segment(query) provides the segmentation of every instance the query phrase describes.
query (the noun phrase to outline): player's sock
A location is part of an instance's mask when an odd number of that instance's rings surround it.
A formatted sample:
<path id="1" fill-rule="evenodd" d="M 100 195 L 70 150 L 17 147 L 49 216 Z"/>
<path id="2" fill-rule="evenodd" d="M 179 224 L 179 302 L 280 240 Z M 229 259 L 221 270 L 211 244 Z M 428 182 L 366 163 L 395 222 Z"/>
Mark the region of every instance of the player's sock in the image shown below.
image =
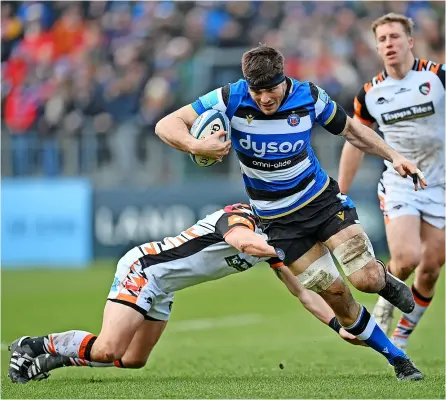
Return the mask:
<path id="1" fill-rule="evenodd" d="M 69 357 L 89 360 L 89 355 L 93 344 L 96 339 L 95 335 L 89 332 L 77 330 L 73 330 L 65 332 L 49 334 L 49 335 L 38 337 L 32 337 L 25 340 L 22 344 L 28 344 L 36 356 L 45 353 L 56 355 L 56 354 Z"/>
<path id="2" fill-rule="evenodd" d="M 364 341 L 367 345 L 386 357 L 390 364 L 393 365 L 393 360 L 397 357 L 401 357 L 408 358 L 403 351 L 395 346 L 376 323 L 373 317 L 369 313 L 365 307 L 361 305 L 361 309 L 358 317 L 354 324 L 343 328 L 347 331 L 359 339 Z"/>
<path id="3" fill-rule="evenodd" d="M 124 368 L 123 362 L 119 359 L 111 363 L 104 363 L 96 362 L 78 358 L 64 356 L 58 355 L 48 355 L 42 356 L 45 358 L 40 358 L 41 365 L 43 359 L 47 362 L 48 368 L 47 366 L 46 372 L 57 368 L 71 366 L 76 366 L 85 367 L 85 366 L 97 368 L 104 367 L 113 367 Z"/>
<path id="4" fill-rule="evenodd" d="M 104 363 L 94 362 L 82 359 L 59 355 L 45 354 L 41 354 L 33 360 L 31 365 L 28 369 L 28 379 L 41 380 L 49 377 L 49 372 L 55 369 L 64 368 L 62 367 L 79 366 L 83 367 L 85 366 L 97 368 L 104 367 L 112 367 L 125 368 L 121 360 L 117 360 L 112 363 Z"/>
<path id="5" fill-rule="evenodd" d="M 397 346 L 401 348 L 405 348 L 407 344 L 407 341 L 410 335 L 413 331 L 428 308 L 432 300 L 432 297 L 430 298 L 423 297 L 416 289 L 412 284 L 412 291 L 415 302 L 415 309 L 411 313 L 402 315 L 396 327 L 391 336 L 391 341 Z"/>

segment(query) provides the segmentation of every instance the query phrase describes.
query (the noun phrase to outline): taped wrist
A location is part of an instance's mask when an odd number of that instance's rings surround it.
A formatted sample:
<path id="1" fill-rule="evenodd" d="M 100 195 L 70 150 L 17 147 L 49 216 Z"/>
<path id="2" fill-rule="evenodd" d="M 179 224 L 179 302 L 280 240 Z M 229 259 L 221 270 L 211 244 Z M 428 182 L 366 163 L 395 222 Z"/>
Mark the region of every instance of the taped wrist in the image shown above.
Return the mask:
<path id="1" fill-rule="evenodd" d="M 342 327 L 342 326 L 337 319 L 335 315 L 329 322 L 328 326 L 339 334 L 340 330 Z"/>

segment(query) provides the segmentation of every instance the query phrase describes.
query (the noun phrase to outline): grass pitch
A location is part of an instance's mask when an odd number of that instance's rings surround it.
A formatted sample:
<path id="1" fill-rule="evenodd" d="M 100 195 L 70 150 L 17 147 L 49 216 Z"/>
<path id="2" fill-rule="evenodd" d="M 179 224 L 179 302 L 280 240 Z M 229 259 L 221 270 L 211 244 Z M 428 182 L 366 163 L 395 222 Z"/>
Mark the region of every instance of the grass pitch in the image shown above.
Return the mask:
<path id="1" fill-rule="evenodd" d="M 113 279 L 115 264 L 111 262 L 94 265 L 91 269 L 79 271 L 61 270 L 2 271 L 2 361 L 1 366 L 2 398 L 311 398 L 445 398 L 445 294 L 443 273 L 432 305 L 410 340 L 408 353 L 425 375 L 425 380 L 420 382 L 398 382 L 383 357 L 368 348 L 353 346 L 344 342 L 331 330 L 312 317 L 287 291 L 266 266 L 258 266 L 247 272 L 185 290 L 177 294 L 171 319 L 164 335 L 152 354 L 146 367 L 140 370 L 123 370 L 112 368 L 71 367 L 53 371 L 49 380 L 14 386 L 6 376 L 9 358 L 5 345 L 21 335 L 37 335 L 74 329 L 80 329 L 98 333 L 105 299 Z M 361 294 L 354 290 L 355 297 L 371 310 L 377 296 Z M 284 369 L 279 368 L 279 363 L 284 363 Z"/>

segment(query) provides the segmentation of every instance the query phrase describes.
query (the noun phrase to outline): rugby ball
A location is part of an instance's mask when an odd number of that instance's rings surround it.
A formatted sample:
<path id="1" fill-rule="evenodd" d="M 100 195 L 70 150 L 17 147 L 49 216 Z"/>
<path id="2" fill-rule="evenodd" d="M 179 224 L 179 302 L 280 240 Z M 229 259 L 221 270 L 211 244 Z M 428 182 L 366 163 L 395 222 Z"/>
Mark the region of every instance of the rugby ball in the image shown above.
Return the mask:
<path id="1" fill-rule="evenodd" d="M 190 131 L 191 135 L 200 140 L 207 138 L 211 135 L 223 130 L 227 132 L 227 134 L 219 139 L 223 142 L 230 139 L 231 126 L 229 120 L 225 114 L 216 110 L 208 110 L 199 116 L 195 121 Z M 217 160 L 202 156 L 190 154 L 192 161 L 196 164 L 202 167 L 207 167 L 211 166 L 217 162 Z"/>

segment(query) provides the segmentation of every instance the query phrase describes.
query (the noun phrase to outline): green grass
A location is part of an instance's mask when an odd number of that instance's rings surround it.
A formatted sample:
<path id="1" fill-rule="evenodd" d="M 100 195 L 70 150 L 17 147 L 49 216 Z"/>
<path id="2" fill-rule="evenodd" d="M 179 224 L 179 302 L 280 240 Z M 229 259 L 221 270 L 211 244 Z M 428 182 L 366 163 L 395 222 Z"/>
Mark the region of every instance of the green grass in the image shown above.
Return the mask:
<path id="1" fill-rule="evenodd" d="M 188 289 L 177 294 L 170 323 L 145 368 L 138 370 L 103 369 L 72 367 L 54 371 L 49 380 L 14 386 L 6 376 L 9 357 L 8 352 L 2 349 L 2 398 L 373 398 L 445 398 L 445 310 L 444 272 L 442 275 L 435 300 L 411 339 L 408 352 L 427 378 L 421 382 L 398 382 L 384 358 L 370 349 L 347 344 L 303 309 L 266 267 L 260 266 L 248 272 Z M 36 335 L 73 329 L 81 329 L 97 333 L 100 327 L 104 301 L 113 279 L 114 263 L 102 263 L 89 270 L 79 271 L 60 270 L 2 271 L 2 343 L 8 343 L 23 334 Z M 216 323 L 206 329 L 180 330 L 186 320 L 211 319 Z M 371 310 L 376 297 L 354 291 L 355 297 Z M 285 363 L 285 369 L 279 369 L 279 362 Z M 222 324 L 230 317 L 233 324 Z"/>

